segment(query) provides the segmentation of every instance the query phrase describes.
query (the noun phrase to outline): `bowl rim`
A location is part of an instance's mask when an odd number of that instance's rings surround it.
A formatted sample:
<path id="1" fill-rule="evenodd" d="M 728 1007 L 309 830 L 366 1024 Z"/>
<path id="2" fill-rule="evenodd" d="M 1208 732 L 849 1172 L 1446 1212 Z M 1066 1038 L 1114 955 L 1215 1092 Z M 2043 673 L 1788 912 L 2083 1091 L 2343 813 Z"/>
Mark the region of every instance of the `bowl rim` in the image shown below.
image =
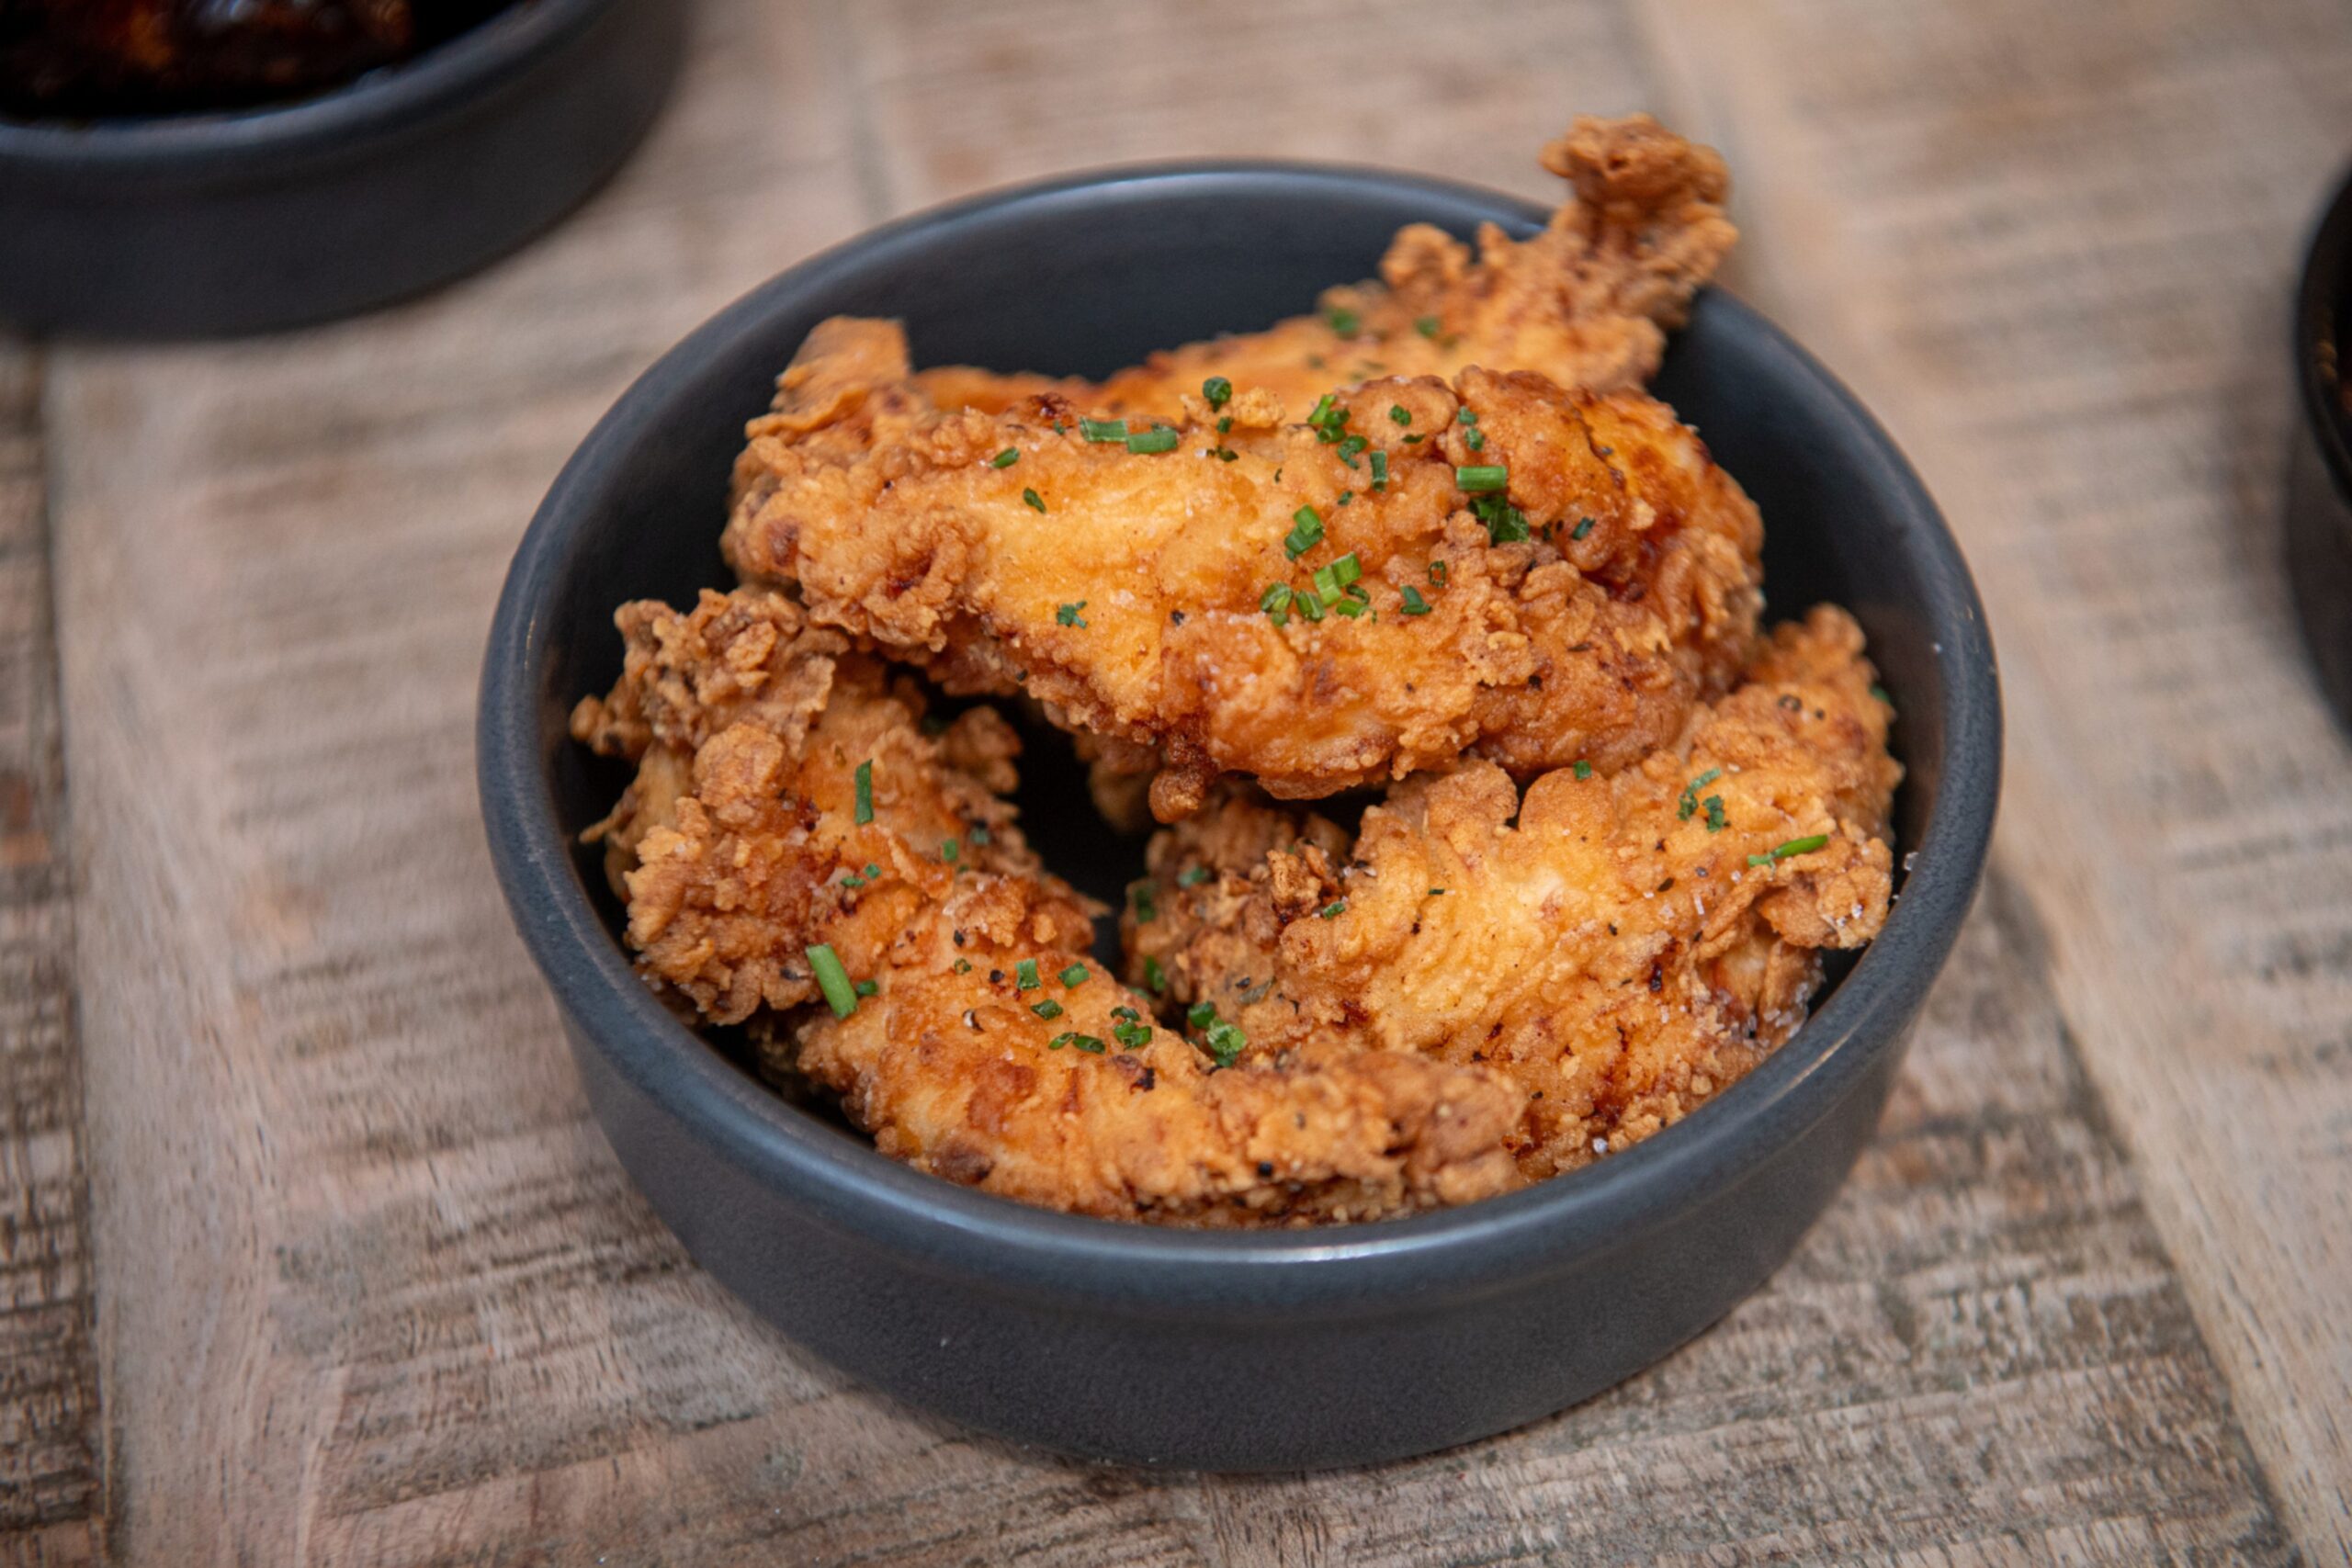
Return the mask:
<path id="1" fill-rule="evenodd" d="M 672 1017 L 638 976 L 582 888 L 540 761 L 542 669 L 552 637 L 544 612 L 592 495 L 626 473 L 620 459 L 635 428 L 660 410 L 709 353 L 791 305 L 792 299 L 883 258 L 952 242 L 960 229 L 1029 209 L 1202 195 L 1432 194 L 1524 231 L 1550 215 L 1524 199 L 1461 182 L 1345 164 L 1245 160 L 1157 163 L 1095 169 L 984 193 L 886 223 L 803 261 L 730 303 L 665 354 L 613 404 L 564 466 L 524 534 L 501 594 L 485 652 L 477 738 L 480 790 L 493 863 L 519 931 L 576 1032 L 626 1081 L 768 1190 L 920 1269 L 1012 1293 L 1082 1300 L 1142 1314 L 1243 1314 L 1272 1303 L 1331 1316 L 1395 1309 L 1401 1297 L 1458 1299 L 1587 1261 L 1747 1178 L 1832 1110 L 1881 1054 L 1895 1049 L 1955 940 L 1983 870 L 1998 796 L 2001 722 L 1996 666 L 1980 600 L 1950 529 L 1895 444 L 1826 369 L 1758 313 L 1716 289 L 1699 307 L 1756 338 L 1792 380 L 1809 383 L 1841 440 L 1894 498 L 1919 565 L 1947 716 L 1936 797 L 1888 926 L 1785 1046 L 1683 1121 L 1596 1165 L 1495 1199 L 1376 1224 L 1278 1231 L 1205 1231 L 1125 1223 L 1046 1211 L 942 1180 L 885 1156 L 786 1103 Z"/>
<path id="2" fill-rule="evenodd" d="M 0 167 L 37 168 L 83 175 L 162 172 L 198 174 L 374 140 L 480 99 L 613 8 L 617 0 L 514 0 L 514 4 L 458 35 L 405 60 L 372 69 L 346 82 L 286 102 L 153 116 L 27 119 L 0 115 Z"/>
<path id="3" fill-rule="evenodd" d="M 2346 386 L 2352 386 L 2352 365 L 2343 364 L 2347 323 L 2337 321 L 2339 301 L 2352 297 L 2352 168 L 2341 176 L 2313 228 L 2298 285 L 2292 327 L 2292 348 L 2302 420 L 2324 460 L 2340 499 L 2352 507 L 2352 412 L 2340 404 Z M 2339 357 L 2332 378 L 2323 366 L 2321 349 L 2332 335 Z"/>

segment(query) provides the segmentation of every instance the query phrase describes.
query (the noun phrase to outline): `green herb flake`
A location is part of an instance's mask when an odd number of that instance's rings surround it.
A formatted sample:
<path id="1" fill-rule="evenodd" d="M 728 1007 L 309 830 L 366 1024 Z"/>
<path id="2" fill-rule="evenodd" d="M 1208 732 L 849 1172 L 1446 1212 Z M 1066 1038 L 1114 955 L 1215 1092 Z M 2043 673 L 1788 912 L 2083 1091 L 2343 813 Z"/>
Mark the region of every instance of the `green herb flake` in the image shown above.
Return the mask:
<path id="1" fill-rule="evenodd" d="M 1156 919 L 1155 891 L 1154 884 L 1148 878 L 1131 883 L 1128 889 L 1130 906 L 1137 924 L 1149 923 Z"/>
<path id="2" fill-rule="evenodd" d="M 1051 998 L 1046 998 L 1031 1006 L 1030 1010 L 1041 1020 L 1050 1021 L 1061 1017 L 1065 1010 L 1060 1003 Z"/>
<path id="3" fill-rule="evenodd" d="M 1476 493 L 1503 491 L 1507 487 L 1509 475 L 1507 467 L 1500 465 L 1457 466 L 1455 475 L 1457 486 L 1465 492 Z"/>
<path id="4" fill-rule="evenodd" d="M 1706 829 L 1711 833 L 1720 832 L 1726 825 L 1724 805 L 1720 795 L 1708 795 L 1703 802 Z"/>
<path id="5" fill-rule="evenodd" d="M 1289 558 L 1295 559 L 1322 540 L 1325 536 L 1323 522 L 1318 513 L 1310 505 L 1301 505 L 1294 514 L 1294 527 L 1283 541 Z"/>
<path id="6" fill-rule="evenodd" d="M 1573 765 L 1574 777 L 1579 781 L 1589 780 L 1592 773 L 1592 767 L 1589 761 L 1579 759 Z"/>
<path id="7" fill-rule="evenodd" d="M 992 842 L 992 836 L 989 829 L 984 826 L 977 826 L 972 828 L 967 835 L 969 841 L 977 847 L 987 846 Z"/>
<path id="8" fill-rule="evenodd" d="M 1178 886 L 1186 888 L 1192 888 L 1208 881 L 1216 874 L 1207 865 L 1195 865 L 1187 868 L 1177 878 Z"/>
<path id="9" fill-rule="evenodd" d="M 960 846 L 958 839 L 951 837 L 941 841 L 940 853 L 942 861 L 951 864 L 957 862 L 960 856 Z"/>
<path id="10" fill-rule="evenodd" d="M 1360 434 L 1348 434 L 1340 442 L 1337 454 L 1344 465 L 1353 469 L 1358 468 L 1357 457 L 1371 445 L 1367 438 Z"/>
<path id="11" fill-rule="evenodd" d="M 1349 903 L 1345 897 L 1341 897 L 1320 908 L 1317 912 L 1320 918 L 1327 920 L 1334 919 L 1346 911 Z"/>
<path id="12" fill-rule="evenodd" d="M 1748 855 L 1747 863 L 1751 866 L 1769 866 L 1781 860 L 1819 851 L 1826 846 L 1828 840 L 1827 835 L 1816 834 L 1786 841 L 1763 853 Z"/>
<path id="13" fill-rule="evenodd" d="M 1371 489 L 1375 491 L 1385 491 L 1388 479 L 1389 456 L 1385 450 L 1374 450 L 1370 457 L 1372 479 Z"/>
<path id="14" fill-rule="evenodd" d="M 1712 768 L 1690 781 L 1681 792 L 1677 807 L 1678 820 L 1688 821 L 1699 809 L 1700 805 L 1697 792 L 1721 776 L 1721 768 Z"/>
<path id="15" fill-rule="evenodd" d="M 1219 409 L 1231 400 L 1234 387 L 1228 378 L 1222 377 L 1213 377 L 1203 382 L 1202 394 L 1212 409 Z M 1229 420 L 1220 422 L 1220 430 L 1227 428 Z"/>
<path id="16" fill-rule="evenodd" d="M 1293 598 L 1293 590 L 1286 584 L 1277 582 L 1269 585 L 1261 595 L 1260 603 L 1261 608 L 1277 627 L 1286 624 Z"/>
<path id="17" fill-rule="evenodd" d="M 1394 423 L 1402 426 L 1408 426 L 1412 422 L 1411 412 L 1401 404 L 1393 404 L 1387 413 Z"/>
<path id="18" fill-rule="evenodd" d="M 1164 969 L 1156 956 L 1147 956 L 1144 963 L 1143 973 L 1146 986 L 1155 995 L 1165 995 L 1170 986 Z"/>
<path id="19" fill-rule="evenodd" d="M 1431 607 L 1417 589 L 1407 585 L 1401 590 L 1402 606 L 1403 613 L 1409 615 L 1420 615 L 1430 614 Z"/>
<path id="20" fill-rule="evenodd" d="M 854 821 L 861 825 L 874 821 L 874 810 L 872 783 L 874 763 L 869 760 L 860 763 L 854 772 Z"/>
<path id="21" fill-rule="evenodd" d="M 1040 988 L 1041 983 L 1038 960 L 1031 959 L 1020 961 L 1016 965 L 1016 988 L 1020 991 Z"/>
<path id="22" fill-rule="evenodd" d="M 1107 443 L 1125 442 L 1128 437 L 1128 430 L 1125 420 L 1099 420 L 1081 418 L 1079 423 L 1082 436 L 1090 443 Z"/>
<path id="23" fill-rule="evenodd" d="M 1426 339 L 1434 340 L 1438 337 L 1441 328 L 1440 318 L 1434 315 L 1426 315 L 1417 319 L 1414 324 L 1416 332 Z"/>
<path id="24" fill-rule="evenodd" d="M 953 967 L 953 972 L 958 976 L 969 974 L 973 966 L 968 959 L 959 957 Z"/>
<path id="25" fill-rule="evenodd" d="M 1091 971 L 1082 964 L 1074 963 L 1059 972 L 1058 978 L 1066 988 L 1075 988 L 1090 978 Z"/>
<path id="26" fill-rule="evenodd" d="M 1204 1000 L 1193 1004 L 1187 1010 L 1187 1021 L 1193 1029 L 1205 1029 L 1215 1022 L 1217 1017 L 1217 1010 L 1213 1002 Z"/>
<path id="27" fill-rule="evenodd" d="M 1571 541 L 1580 541 L 1589 535 L 1595 525 L 1595 520 L 1590 517 L 1584 517 L 1570 534 Z"/>
<path id="28" fill-rule="evenodd" d="M 1466 405 L 1457 408 L 1456 414 L 1457 421 L 1466 426 L 1474 426 L 1479 423 L 1479 416 L 1476 410 Z"/>
<path id="29" fill-rule="evenodd" d="M 1443 896 L 1447 893 L 1447 889 L 1443 887 L 1430 887 L 1428 891 L 1428 897 L 1437 897 Z"/>
<path id="30" fill-rule="evenodd" d="M 989 466 L 1000 470 L 1012 466 L 1019 459 L 1020 454 L 1018 448 L 1007 447 L 990 459 Z"/>
<path id="31" fill-rule="evenodd" d="M 1179 432 L 1171 428 L 1160 427 L 1152 430 L 1130 434 L 1125 439 L 1125 447 L 1130 454 L 1146 455 L 1163 453 L 1173 450 L 1180 443 Z"/>
<path id="32" fill-rule="evenodd" d="M 1433 586 L 1442 588 L 1448 585 L 1450 577 L 1450 570 L 1447 563 L 1442 559 L 1434 559 L 1429 563 L 1427 570 L 1427 577 Z"/>
<path id="33" fill-rule="evenodd" d="M 1048 1041 L 1048 1048 L 1057 1050 L 1068 1046 L 1091 1054 L 1102 1054 L 1108 1049 L 1104 1041 L 1091 1035 L 1075 1032 L 1065 1032 Z"/>
<path id="34" fill-rule="evenodd" d="M 1485 432 L 1474 428 L 1468 431 L 1464 437 L 1465 447 L 1474 452 L 1483 451 L 1486 444 Z"/>
<path id="35" fill-rule="evenodd" d="M 1060 626 L 1087 629 L 1089 625 L 1080 615 L 1087 601 L 1058 604 L 1057 612 L 1057 621 Z"/>
<path id="36" fill-rule="evenodd" d="M 1302 592 L 1295 594 L 1293 604 L 1304 619 L 1310 623 L 1319 623 L 1325 617 L 1325 605 L 1318 593 L 1312 592 Z"/>
<path id="37" fill-rule="evenodd" d="M 1361 329 L 1361 317 L 1355 310 L 1343 307 L 1334 306 L 1326 309 L 1323 317 L 1333 332 L 1341 336 L 1352 336 Z"/>
<path id="38" fill-rule="evenodd" d="M 829 943 L 806 947 L 805 952 L 823 996 L 837 1018 L 846 1019 L 855 1012 L 858 996 L 833 948 Z"/>
<path id="39" fill-rule="evenodd" d="M 879 993 L 878 982 L 869 979 L 856 981 L 853 987 L 855 996 L 861 998 L 874 996 Z"/>
<path id="40" fill-rule="evenodd" d="M 1040 513 L 1045 513 L 1047 510 L 1046 504 L 1034 488 L 1024 488 L 1023 494 L 1023 502 Z"/>

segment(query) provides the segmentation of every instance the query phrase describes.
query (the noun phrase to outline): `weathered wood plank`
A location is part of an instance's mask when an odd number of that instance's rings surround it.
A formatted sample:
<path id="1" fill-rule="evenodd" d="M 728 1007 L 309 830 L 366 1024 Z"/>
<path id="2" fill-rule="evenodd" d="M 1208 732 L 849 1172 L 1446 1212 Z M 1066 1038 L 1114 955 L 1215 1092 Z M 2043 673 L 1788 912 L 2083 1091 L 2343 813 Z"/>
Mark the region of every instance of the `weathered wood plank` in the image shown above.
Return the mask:
<path id="1" fill-rule="evenodd" d="M 2352 1378 L 2342 1311 L 2352 1284 L 2352 1190 L 2345 1180 L 2352 1096 L 2343 1043 L 2352 1023 L 2352 758 L 2305 670 L 2280 580 L 2276 524 L 2290 408 L 2286 319 L 2300 237 L 2327 180 L 2352 152 L 2352 14 L 2308 0 L 2160 0 L 2120 13 L 2002 0 L 1964 8 L 1886 6 L 1851 0 L 1658 0 L 1650 12 L 1689 112 L 1705 118 L 1745 177 L 1752 286 L 1892 418 L 1961 529 L 1984 590 L 2011 695 L 2011 771 L 2000 855 L 2052 930 L 2062 1004 L 2145 1179 L 2152 1206 L 2307 1544 L 2322 1559 L 2352 1555 Z"/>
<path id="2" fill-rule="evenodd" d="M 99 1409 L 90 1329 L 92 1303 L 81 1129 L 82 1096 L 74 1021 L 72 900 L 40 422 L 40 358 L 28 347 L 0 342 L 0 1562 L 66 1562 L 90 1560 L 99 1501 Z"/>

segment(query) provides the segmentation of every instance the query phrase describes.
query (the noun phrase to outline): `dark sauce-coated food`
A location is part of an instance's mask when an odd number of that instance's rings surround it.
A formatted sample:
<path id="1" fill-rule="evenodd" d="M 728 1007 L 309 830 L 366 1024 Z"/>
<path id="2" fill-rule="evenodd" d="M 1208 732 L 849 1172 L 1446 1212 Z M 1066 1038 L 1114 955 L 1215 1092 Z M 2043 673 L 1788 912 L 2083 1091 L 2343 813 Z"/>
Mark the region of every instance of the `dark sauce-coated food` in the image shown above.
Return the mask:
<path id="1" fill-rule="evenodd" d="M 0 0 L 0 115 L 24 118 L 96 118 L 243 107 L 300 97 L 341 85 L 372 69 L 405 60 L 472 27 L 514 0 Z"/>

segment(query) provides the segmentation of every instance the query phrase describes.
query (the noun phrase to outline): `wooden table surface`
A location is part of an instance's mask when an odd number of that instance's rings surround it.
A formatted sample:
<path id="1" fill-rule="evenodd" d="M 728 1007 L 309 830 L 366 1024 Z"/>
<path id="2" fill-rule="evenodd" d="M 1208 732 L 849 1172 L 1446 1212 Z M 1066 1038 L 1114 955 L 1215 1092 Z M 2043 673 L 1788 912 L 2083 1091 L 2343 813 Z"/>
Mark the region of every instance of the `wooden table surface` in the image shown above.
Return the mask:
<path id="1" fill-rule="evenodd" d="M 2339 1 L 1524 0 L 1489 5 L 703 0 L 689 77 L 648 148 L 608 191 L 532 250 L 426 300 L 329 328 L 220 346 L 0 345 L 0 1562 L 190 1564 L 1214 1563 L 2346 1561 L 2352 1528 L 2352 759 L 2301 662 L 2278 558 L 2287 295 L 2305 224 L 2352 147 L 2352 13 Z M 1939 495 L 1980 579 L 2005 666 L 2009 783 L 1989 882 L 1873 1147 L 1791 1264 L 1718 1327 L 1650 1371 L 1567 1414 L 1472 1448 L 1363 1472 L 1263 1480 L 1124 1472 L 1033 1456 L 900 1408 L 791 1347 L 702 1276 L 633 1192 L 604 1144 L 492 879 L 472 795 L 475 665 L 503 566 L 541 490 L 597 413 L 652 356 L 726 299 L 806 254 L 895 213 L 1008 180 L 1124 159 L 1211 153 L 1333 157 L 1426 169 L 1549 197 L 1532 151 L 1575 111 L 1639 107 L 1723 147 L 1746 236 L 1731 282 L 1810 344 L 1882 413 Z"/>

